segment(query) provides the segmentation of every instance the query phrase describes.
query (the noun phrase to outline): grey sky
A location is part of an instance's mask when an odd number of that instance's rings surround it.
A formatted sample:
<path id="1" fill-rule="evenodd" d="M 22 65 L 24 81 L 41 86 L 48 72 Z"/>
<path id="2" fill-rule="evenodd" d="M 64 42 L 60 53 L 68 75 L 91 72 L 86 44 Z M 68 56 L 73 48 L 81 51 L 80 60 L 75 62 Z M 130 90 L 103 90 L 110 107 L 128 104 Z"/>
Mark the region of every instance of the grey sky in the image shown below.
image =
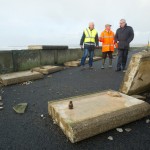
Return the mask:
<path id="1" fill-rule="evenodd" d="M 0 47 L 11 46 L 26 46 L 32 44 L 55 44 L 78 45 L 80 40 L 83 29 L 87 27 L 90 21 L 94 21 L 97 29 L 99 33 L 103 30 L 106 23 L 109 23 L 113 25 L 112 28 L 115 32 L 118 27 L 120 18 L 126 18 L 128 25 L 130 25 L 134 28 L 135 34 L 135 38 L 132 44 L 146 44 L 150 35 L 150 0 L 128 0 L 124 1 L 118 0 L 92 0 L 90 3 L 86 0 L 53 0 L 55 1 L 49 0 L 0 0 Z"/>

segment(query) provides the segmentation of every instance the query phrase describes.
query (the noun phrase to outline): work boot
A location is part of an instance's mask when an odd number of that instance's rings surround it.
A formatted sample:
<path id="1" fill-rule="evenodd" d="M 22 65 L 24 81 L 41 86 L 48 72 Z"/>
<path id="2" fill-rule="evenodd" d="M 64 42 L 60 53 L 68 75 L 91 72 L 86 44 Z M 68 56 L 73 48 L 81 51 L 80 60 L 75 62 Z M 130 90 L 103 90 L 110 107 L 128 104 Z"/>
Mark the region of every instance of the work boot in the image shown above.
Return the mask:
<path id="1" fill-rule="evenodd" d="M 102 63 L 101 69 L 102 69 L 106 68 L 104 67 L 105 63 L 105 58 L 104 60 L 103 58 Z"/>
<path id="2" fill-rule="evenodd" d="M 101 69 L 105 69 L 103 64 L 101 67 Z"/>
<path id="3" fill-rule="evenodd" d="M 109 68 L 112 68 L 112 59 L 109 59 Z"/>
<path id="4" fill-rule="evenodd" d="M 120 72 L 121 70 L 122 69 L 119 69 L 115 70 L 115 72 Z"/>
<path id="5" fill-rule="evenodd" d="M 83 71 L 87 68 L 85 66 L 81 66 L 81 71 Z"/>
<path id="6" fill-rule="evenodd" d="M 93 66 L 89 66 L 89 69 L 92 70 L 94 69 Z"/>

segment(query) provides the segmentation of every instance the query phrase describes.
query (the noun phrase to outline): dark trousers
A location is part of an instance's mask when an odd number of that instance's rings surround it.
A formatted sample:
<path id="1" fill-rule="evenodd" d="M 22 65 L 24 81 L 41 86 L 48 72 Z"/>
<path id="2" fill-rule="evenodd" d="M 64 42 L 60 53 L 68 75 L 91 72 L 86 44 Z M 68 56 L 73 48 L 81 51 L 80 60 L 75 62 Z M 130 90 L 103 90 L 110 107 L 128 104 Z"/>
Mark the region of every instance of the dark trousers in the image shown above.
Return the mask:
<path id="1" fill-rule="evenodd" d="M 124 70 L 126 66 L 127 59 L 128 55 L 128 49 L 118 49 L 118 58 L 117 65 L 117 69 L 121 69 L 122 68 Z"/>
<path id="2" fill-rule="evenodd" d="M 106 59 L 107 58 L 107 54 L 111 60 L 113 58 L 112 53 L 114 52 L 110 51 L 107 51 L 109 52 L 103 52 L 102 55 L 103 59 Z"/>

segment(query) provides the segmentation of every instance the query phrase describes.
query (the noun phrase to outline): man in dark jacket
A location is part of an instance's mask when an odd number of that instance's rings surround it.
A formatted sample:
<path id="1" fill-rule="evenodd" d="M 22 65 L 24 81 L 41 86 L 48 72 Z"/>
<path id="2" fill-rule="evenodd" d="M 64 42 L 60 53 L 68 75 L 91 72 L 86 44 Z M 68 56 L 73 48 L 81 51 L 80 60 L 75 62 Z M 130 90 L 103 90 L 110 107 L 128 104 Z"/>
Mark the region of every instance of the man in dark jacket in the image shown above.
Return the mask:
<path id="1" fill-rule="evenodd" d="M 98 34 L 94 27 L 94 23 L 92 21 L 90 24 L 89 22 L 89 27 L 84 30 L 80 43 L 81 49 L 83 49 L 83 43 L 84 45 L 84 50 L 83 55 L 81 61 L 81 65 L 83 68 L 81 69 L 85 69 L 84 67 L 87 56 L 89 56 L 89 68 L 92 69 L 93 67 L 92 68 L 93 64 L 93 59 L 95 46 L 96 48 L 97 46 L 98 48 L 99 44 Z"/>
<path id="2" fill-rule="evenodd" d="M 132 27 L 128 26 L 127 25 L 126 21 L 125 19 L 121 19 L 120 22 L 120 27 L 121 28 L 117 29 L 115 37 L 115 42 L 118 43 L 118 55 L 117 70 L 115 71 L 120 71 L 122 70 L 120 69 L 125 70 L 128 54 L 128 50 L 129 50 L 130 43 L 134 38 L 134 32 Z"/>

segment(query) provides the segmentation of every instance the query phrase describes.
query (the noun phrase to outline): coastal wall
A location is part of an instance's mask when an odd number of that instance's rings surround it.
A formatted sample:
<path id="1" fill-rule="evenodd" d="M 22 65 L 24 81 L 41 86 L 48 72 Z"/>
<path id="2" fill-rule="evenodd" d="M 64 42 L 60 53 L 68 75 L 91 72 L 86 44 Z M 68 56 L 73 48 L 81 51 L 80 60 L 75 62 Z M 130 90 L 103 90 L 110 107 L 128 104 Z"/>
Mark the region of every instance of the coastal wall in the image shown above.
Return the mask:
<path id="1" fill-rule="evenodd" d="M 59 46 L 48 46 L 50 47 L 36 49 L 38 48 L 33 49 L 33 48 L 26 50 L 18 50 L 4 51 L 0 51 L 0 74 L 8 73 L 12 72 L 23 71 L 31 69 L 35 67 L 37 67 L 47 65 L 62 65 L 66 62 L 80 59 L 82 56 L 83 51 L 80 49 L 68 49 L 68 47 L 66 47 L 62 46 L 62 48 Z M 95 50 L 95 56 L 101 56 L 101 48 Z"/>

